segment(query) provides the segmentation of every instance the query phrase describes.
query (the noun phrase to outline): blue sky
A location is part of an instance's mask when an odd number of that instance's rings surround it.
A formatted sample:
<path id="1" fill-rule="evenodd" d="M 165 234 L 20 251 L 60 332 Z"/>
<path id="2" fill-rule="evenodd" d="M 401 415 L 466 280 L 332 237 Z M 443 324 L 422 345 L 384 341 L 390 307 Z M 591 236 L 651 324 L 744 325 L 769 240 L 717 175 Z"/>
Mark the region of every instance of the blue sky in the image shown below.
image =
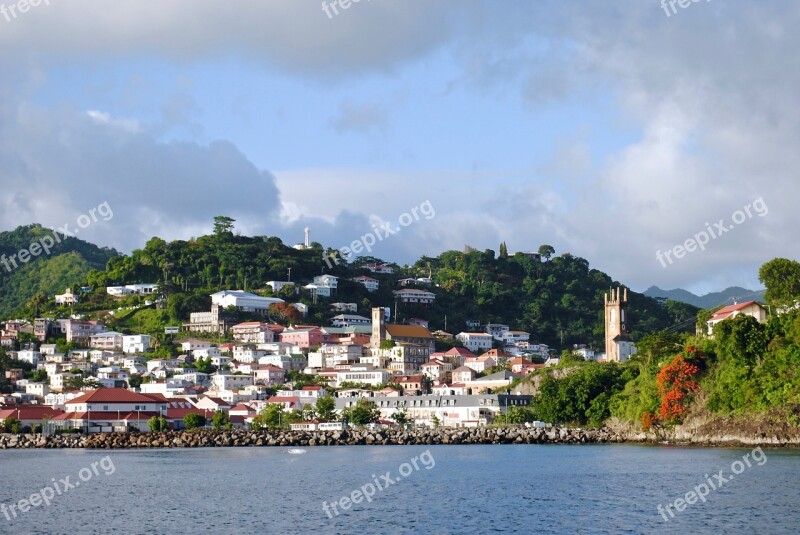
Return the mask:
<path id="1" fill-rule="evenodd" d="M 380 221 L 392 221 L 427 200 L 436 208 L 436 217 L 418 222 L 377 246 L 375 255 L 402 263 L 467 245 L 495 249 L 504 240 L 512 251 L 536 249 L 543 242 L 581 257 L 640 292 L 652 284 L 704 292 L 732 285 L 758 286 L 757 267 L 775 256 L 796 258 L 798 245 L 791 238 L 800 221 L 792 202 L 798 191 L 798 155 L 786 150 L 799 142 L 797 24 L 800 6 L 788 1 L 694 3 L 667 16 L 657 2 L 504 1 L 462 0 L 431 3 L 385 0 L 358 3 L 328 19 L 316 0 L 274 0 L 220 5 L 209 1 L 166 0 L 156 9 L 137 1 L 80 0 L 43 4 L 11 20 L 0 19 L 3 79 L 0 83 L 0 131 L 6 142 L 0 150 L 0 229 L 35 222 L 59 227 L 106 200 L 114 207 L 114 219 L 91 226 L 81 237 L 128 252 L 154 236 L 181 240 L 208 232 L 214 215 L 234 216 L 242 233 L 277 235 L 289 244 L 301 240 L 304 226 L 325 246 L 347 245 Z M 672 250 L 722 218 L 732 229 L 699 249 L 665 263 L 655 253 Z M 732 214 L 758 199 L 768 210 L 731 226 Z"/>

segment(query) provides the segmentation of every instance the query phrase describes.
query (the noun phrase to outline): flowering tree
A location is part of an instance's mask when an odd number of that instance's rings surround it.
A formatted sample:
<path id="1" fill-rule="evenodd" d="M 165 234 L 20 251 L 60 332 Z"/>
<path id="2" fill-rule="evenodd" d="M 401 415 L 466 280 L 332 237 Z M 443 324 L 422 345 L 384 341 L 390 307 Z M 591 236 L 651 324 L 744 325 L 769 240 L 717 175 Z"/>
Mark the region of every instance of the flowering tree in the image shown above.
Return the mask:
<path id="1" fill-rule="evenodd" d="M 642 415 L 641 421 L 643 429 L 648 430 L 659 422 L 670 423 L 680 422 L 687 410 L 692 394 L 698 391 L 700 387 L 697 378 L 700 372 L 699 364 L 702 360 L 702 355 L 692 346 L 687 346 L 686 351 L 688 356 L 678 355 L 668 364 L 661 369 L 657 376 L 657 387 L 661 402 L 657 415 L 646 410 Z"/>

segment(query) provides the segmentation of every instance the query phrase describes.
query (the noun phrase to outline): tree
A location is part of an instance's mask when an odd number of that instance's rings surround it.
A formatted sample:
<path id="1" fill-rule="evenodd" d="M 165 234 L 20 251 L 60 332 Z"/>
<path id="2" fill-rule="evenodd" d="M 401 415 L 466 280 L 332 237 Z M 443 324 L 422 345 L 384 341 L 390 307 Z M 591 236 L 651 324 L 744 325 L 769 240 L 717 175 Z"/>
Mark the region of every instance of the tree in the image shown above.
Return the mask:
<path id="1" fill-rule="evenodd" d="M 134 388 L 139 388 L 142 383 L 142 376 L 139 374 L 131 374 L 128 379 L 128 383 L 129 387 Z"/>
<path id="2" fill-rule="evenodd" d="M 205 358 L 199 358 L 193 363 L 198 372 L 203 373 L 209 374 L 214 373 L 218 368 L 212 364 L 210 356 Z"/>
<path id="3" fill-rule="evenodd" d="M 286 416 L 284 414 L 283 406 L 279 404 L 269 404 L 264 410 L 253 419 L 252 427 L 255 429 L 277 429 L 284 426 L 287 422 Z"/>
<path id="4" fill-rule="evenodd" d="M 766 286 L 766 291 L 765 298 L 769 303 L 779 307 L 794 306 L 800 299 L 800 263 L 796 261 L 783 258 L 776 258 L 761 266 L 759 273 L 759 280 Z"/>
<path id="5" fill-rule="evenodd" d="M 167 420 L 163 417 L 159 416 L 154 416 L 148 420 L 148 426 L 151 432 L 163 432 L 168 430 L 168 424 Z"/>
<path id="6" fill-rule="evenodd" d="M 380 412 L 374 402 L 371 401 L 365 398 L 360 398 L 357 402 L 355 406 L 344 410 L 344 418 L 349 422 L 357 426 L 361 426 L 376 422 L 380 417 Z"/>
<path id="7" fill-rule="evenodd" d="M 219 430 L 223 428 L 228 429 L 232 428 L 232 424 L 227 414 L 220 410 L 216 410 L 212 418 L 211 423 L 215 430 Z"/>
<path id="8" fill-rule="evenodd" d="M 17 434 L 20 432 L 20 421 L 13 417 L 9 417 L 2 421 L 4 431 L 8 433 L 12 433 Z"/>
<path id="9" fill-rule="evenodd" d="M 541 256 L 547 260 L 549 260 L 555 252 L 555 249 L 550 245 L 544 245 L 539 246 L 538 252 Z"/>
<path id="10" fill-rule="evenodd" d="M 205 416 L 195 413 L 190 413 L 185 416 L 183 420 L 184 424 L 187 429 L 191 429 L 203 427 L 206 425 L 206 420 Z"/>
<path id="11" fill-rule="evenodd" d="M 401 410 L 397 411 L 392 414 L 392 418 L 398 425 L 405 426 L 409 421 L 406 409 Z"/>
<path id="12" fill-rule="evenodd" d="M 302 317 L 299 311 L 290 303 L 275 303 L 269 306 L 269 310 L 270 316 L 277 322 L 288 325 L 293 325 L 298 323 L 301 321 Z"/>
<path id="13" fill-rule="evenodd" d="M 220 236 L 224 234 L 232 234 L 233 229 L 235 220 L 229 217 L 225 216 L 214 216 L 214 226 L 213 231 L 216 236 Z"/>
<path id="14" fill-rule="evenodd" d="M 500 243 L 499 252 L 499 257 L 503 258 L 507 258 L 508 257 L 508 253 L 507 246 L 505 242 Z"/>
<path id="15" fill-rule="evenodd" d="M 315 412 L 317 417 L 322 420 L 329 421 L 334 421 L 336 417 L 335 401 L 332 395 L 327 395 L 319 397 L 315 404 Z"/>

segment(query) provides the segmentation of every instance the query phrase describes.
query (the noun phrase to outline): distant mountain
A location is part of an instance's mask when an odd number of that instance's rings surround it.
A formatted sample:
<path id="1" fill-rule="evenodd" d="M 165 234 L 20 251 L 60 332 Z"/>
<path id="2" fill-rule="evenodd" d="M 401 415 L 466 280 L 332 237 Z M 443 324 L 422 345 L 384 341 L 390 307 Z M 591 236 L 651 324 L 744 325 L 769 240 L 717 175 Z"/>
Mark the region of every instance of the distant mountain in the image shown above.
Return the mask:
<path id="1" fill-rule="evenodd" d="M 700 296 L 683 289 L 664 290 L 656 286 L 652 286 L 642 293 L 650 297 L 656 298 L 660 297 L 693 305 L 700 308 L 707 309 L 722 305 L 733 304 L 734 298 L 740 302 L 752 300 L 763 301 L 765 290 L 751 290 L 739 287 L 730 287 L 720 292 L 715 292 Z"/>
<path id="2" fill-rule="evenodd" d="M 76 238 L 59 236 L 59 242 L 53 237 L 54 231 L 37 224 L 17 227 L 14 231 L 0 232 L 0 312 L 7 314 L 18 310 L 35 295 L 42 293 L 52 299 L 53 295 L 63 293 L 66 287 L 85 283 L 89 271 L 93 269 L 103 270 L 109 259 L 120 254 L 115 249 L 103 248 Z M 26 251 L 23 255 L 24 263 L 19 259 L 20 251 Z M 49 253 L 43 249 L 49 249 Z"/>

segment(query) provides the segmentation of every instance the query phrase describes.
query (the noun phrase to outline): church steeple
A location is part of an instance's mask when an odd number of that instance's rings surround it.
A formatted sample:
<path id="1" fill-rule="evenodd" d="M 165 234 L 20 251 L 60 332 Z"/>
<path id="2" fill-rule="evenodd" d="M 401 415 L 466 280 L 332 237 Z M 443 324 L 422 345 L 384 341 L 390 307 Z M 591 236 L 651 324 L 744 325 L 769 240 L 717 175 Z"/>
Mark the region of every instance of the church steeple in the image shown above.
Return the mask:
<path id="1" fill-rule="evenodd" d="M 629 342 L 628 329 L 628 299 L 627 288 L 620 288 L 610 289 L 610 293 L 604 294 L 605 314 L 605 332 L 606 362 L 620 362 L 626 360 L 629 355 L 625 354 L 620 354 L 620 341 Z"/>

